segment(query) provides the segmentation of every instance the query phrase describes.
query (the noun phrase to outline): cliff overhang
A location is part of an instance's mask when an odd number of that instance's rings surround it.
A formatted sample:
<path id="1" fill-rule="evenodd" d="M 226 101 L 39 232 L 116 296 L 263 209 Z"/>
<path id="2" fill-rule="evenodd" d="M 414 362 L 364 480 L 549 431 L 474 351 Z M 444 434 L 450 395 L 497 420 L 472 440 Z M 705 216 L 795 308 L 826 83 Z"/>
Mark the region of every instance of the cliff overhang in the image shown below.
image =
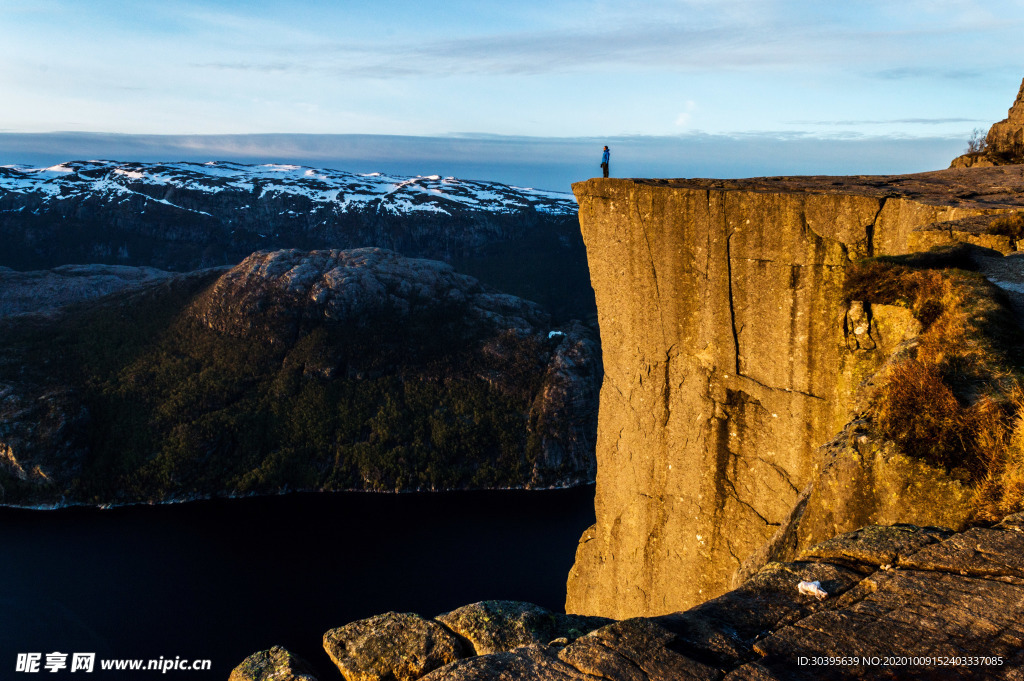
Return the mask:
<path id="1" fill-rule="evenodd" d="M 1024 208 L 1024 177 L 1019 167 L 957 169 L 903 176 L 784 177 L 731 180 L 592 180 L 574 185 L 599 314 L 605 372 L 598 429 L 597 523 L 583 535 L 568 586 L 567 611 L 620 618 L 674 612 L 717 596 L 760 563 L 872 522 L 963 526 L 975 490 L 961 477 L 911 459 L 853 427 L 872 395 L 872 381 L 895 356 L 912 350 L 922 325 L 906 307 L 847 300 L 843 290 L 849 266 L 865 258 L 908 254 L 955 242 L 971 243 L 995 258 L 1016 249 L 1016 240 L 978 226 Z"/>

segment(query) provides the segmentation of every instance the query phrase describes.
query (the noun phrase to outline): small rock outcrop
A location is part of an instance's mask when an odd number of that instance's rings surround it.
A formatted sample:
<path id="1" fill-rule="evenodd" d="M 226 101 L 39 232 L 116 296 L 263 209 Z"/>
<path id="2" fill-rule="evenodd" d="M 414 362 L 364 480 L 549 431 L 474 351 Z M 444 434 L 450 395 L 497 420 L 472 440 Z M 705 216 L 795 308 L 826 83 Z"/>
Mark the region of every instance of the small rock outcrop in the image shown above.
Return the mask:
<path id="1" fill-rule="evenodd" d="M 480 655 L 510 651 L 527 645 L 549 645 L 553 642 L 569 641 L 612 621 L 605 618 L 558 614 L 533 604 L 513 601 L 483 601 L 440 615 L 436 619 L 468 642 L 472 648 L 473 654 Z"/>
<path id="2" fill-rule="evenodd" d="M 972 151 L 958 157 L 952 161 L 950 168 L 983 167 L 1024 163 L 1024 82 L 1023 80 L 1016 99 L 1010 109 L 1006 118 L 992 125 L 988 132 L 981 150 Z"/>
<path id="3" fill-rule="evenodd" d="M 222 276 L 190 312 L 202 323 L 215 331 L 233 335 L 258 334 L 271 342 L 284 342 L 284 335 L 304 322 L 321 321 L 356 327 L 367 327 L 382 320 L 395 327 L 459 314 L 458 323 L 466 334 L 497 328 L 527 331 L 550 323 L 549 316 L 535 303 L 487 289 L 472 277 L 455 272 L 451 266 L 440 261 L 405 257 L 392 251 L 376 248 L 364 248 L 349 250 L 302 251 L 295 249 L 256 252 Z"/>
<path id="4" fill-rule="evenodd" d="M 88 448 L 84 433 L 90 421 L 88 412 L 73 388 L 62 384 L 41 385 L 30 382 L 0 382 L 0 481 L 6 480 L 8 489 L 0 482 L 0 504 L 17 500 L 16 488 L 30 489 L 44 495 L 53 495 L 53 502 L 58 499 L 63 481 L 81 473 Z"/>
<path id="5" fill-rule="evenodd" d="M 904 525 L 864 527 L 805 550 L 796 561 L 768 564 L 741 586 L 689 610 L 652 617 L 639 617 L 610 623 L 546 645 L 516 634 L 524 618 L 551 616 L 529 604 L 478 603 L 441 616 L 447 622 L 471 619 L 475 640 L 504 641 L 487 654 L 465 655 L 418 677 L 396 675 L 388 678 L 431 681 L 594 681 L 808 681 L 812 679 L 1020 679 L 1024 666 L 1024 514 L 1016 514 L 991 527 L 955 533 L 945 528 Z M 387 619 L 396 628 L 387 632 L 394 643 L 372 649 L 385 658 L 361 657 L 357 667 L 340 667 L 347 681 L 382 677 L 367 669 L 389 669 L 422 649 L 422 619 Z M 349 626 L 362 629 L 376 618 Z"/>
<path id="6" fill-rule="evenodd" d="M 416 614 L 390 612 L 330 630 L 323 637 L 323 647 L 347 681 L 415 681 L 431 671 L 463 657 L 463 648 L 458 638 L 436 621 L 424 619 Z"/>
<path id="7" fill-rule="evenodd" d="M 280 646 L 275 646 L 268 650 L 255 653 L 247 658 L 232 671 L 229 677 L 229 681 L 318 681 L 308 662 Z"/>

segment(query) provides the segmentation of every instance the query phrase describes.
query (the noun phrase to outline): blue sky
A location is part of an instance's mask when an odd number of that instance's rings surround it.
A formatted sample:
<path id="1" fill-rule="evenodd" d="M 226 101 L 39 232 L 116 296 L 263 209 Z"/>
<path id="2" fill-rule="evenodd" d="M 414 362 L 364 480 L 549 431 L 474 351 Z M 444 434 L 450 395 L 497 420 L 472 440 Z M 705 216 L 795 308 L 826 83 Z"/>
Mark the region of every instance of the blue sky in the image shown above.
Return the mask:
<path id="1" fill-rule="evenodd" d="M 678 154 L 677 175 L 731 169 L 732 175 L 770 172 L 773 155 L 780 168 L 807 166 L 800 154 L 819 154 L 807 172 L 900 172 L 931 167 L 932 158 L 958 151 L 971 130 L 1004 118 L 1024 74 L 1024 1 L 922 0 L 783 1 L 779 0 L 560 0 L 504 2 L 348 2 L 220 1 L 163 3 L 60 0 L 3 0 L 0 4 L 0 94 L 0 133 L 100 132 L 139 135 L 235 135 L 268 134 L 424 136 L 451 140 L 452 158 L 466 154 L 464 138 L 505 139 L 507 162 L 531 162 L 547 140 L 616 140 L 612 159 L 625 162 L 631 149 Z M 687 164 L 709 139 L 721 141 L 727 163 Z M 776 152 L 743 167 L 742 144 L 776 144 Z M 26 162 L 24 146 L 0 142 L 0 162 Z M 837 155 L 820 157 L 820 142 L 836 141 Z M 902 153 L 926 148 L 919 167 Z M 56 151 L 37 136 L 37 155 Z M 857 166 L 873 148 L 881 154 L 875 162 Z M 592 173 L 589 155 L 578 172 Z M 205 143 L 197 137 L 192 148 L 202 151 Z"/>

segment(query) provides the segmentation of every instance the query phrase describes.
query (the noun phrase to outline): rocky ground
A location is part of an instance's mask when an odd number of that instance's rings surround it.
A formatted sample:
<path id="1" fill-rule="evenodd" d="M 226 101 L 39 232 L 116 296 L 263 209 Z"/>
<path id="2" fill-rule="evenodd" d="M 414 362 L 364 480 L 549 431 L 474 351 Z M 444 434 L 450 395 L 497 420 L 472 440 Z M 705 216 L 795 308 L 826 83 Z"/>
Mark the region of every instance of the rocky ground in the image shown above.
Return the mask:
<path id="1" fill-rule="evenodd" d="M 65 306 L 167 281 L 171 278 L 183 275 L 147 267 L 137 267 L 113 265 L 65 265 L 49 270 L 21 272 L 0 266 L 0 317 L 24 314 L 50 314 Z"/>
<path id="2" fill-rule="evenodd" d="M 529 604 L 502 602 L 477 603 L 429 620 L 410 614 L 391 613 L 330 630 L 324 637 L 324 648 L 347 681 L 468 681 L 473 680 L 604 681 L 753 680 L 870 679 L 1024 679 L 1024 514 L 1017 514 L 990 528 L 979 527 L 958 533 L 939 528 L 906 525 L 872 526 L 834 538 L 803 552 L 795 562 L 769 564 L 739 588 L 689 610 L 664 616 L 617 621 L 552 614 Z M 279 648 L 251 655 L 231 673 L 231 681 L 312 681 L 312 667 Z M 337 678 L 335 672 L 316 676 L 322 680 Z"/>

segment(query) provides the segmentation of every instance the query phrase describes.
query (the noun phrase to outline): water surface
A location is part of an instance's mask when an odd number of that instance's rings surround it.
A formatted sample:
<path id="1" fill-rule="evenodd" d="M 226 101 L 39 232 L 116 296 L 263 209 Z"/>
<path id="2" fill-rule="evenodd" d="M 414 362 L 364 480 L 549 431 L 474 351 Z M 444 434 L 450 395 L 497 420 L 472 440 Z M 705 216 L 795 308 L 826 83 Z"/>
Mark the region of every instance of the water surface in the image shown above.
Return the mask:
<path id="1" fill-rule="evenodd" d="M 94 652 L 100 658 L 207 658 L 213 661 L 211 673 L 171 671 L 158 679 L 226 679 L 232 668 L 250 653 L 277 644 L 307 657 L 321 673 L 320 680 L 339 678 L 319 644 L 326 629 L 390 610 L 418 612 L 428 617 L 482 599 L 527 600 L 561 612 L 566 581 L 580 533 L 593 522 L 593 486 L 574 490 L 390 495 L 357 494 L 299 495 L 256 499 L 207 501 L 168 506 L 44 511 L 0 510 L 0 678 L 37 678 L 150 679 L 153 672 L 121 672 L 13 674 L 17 652 Z"/>

